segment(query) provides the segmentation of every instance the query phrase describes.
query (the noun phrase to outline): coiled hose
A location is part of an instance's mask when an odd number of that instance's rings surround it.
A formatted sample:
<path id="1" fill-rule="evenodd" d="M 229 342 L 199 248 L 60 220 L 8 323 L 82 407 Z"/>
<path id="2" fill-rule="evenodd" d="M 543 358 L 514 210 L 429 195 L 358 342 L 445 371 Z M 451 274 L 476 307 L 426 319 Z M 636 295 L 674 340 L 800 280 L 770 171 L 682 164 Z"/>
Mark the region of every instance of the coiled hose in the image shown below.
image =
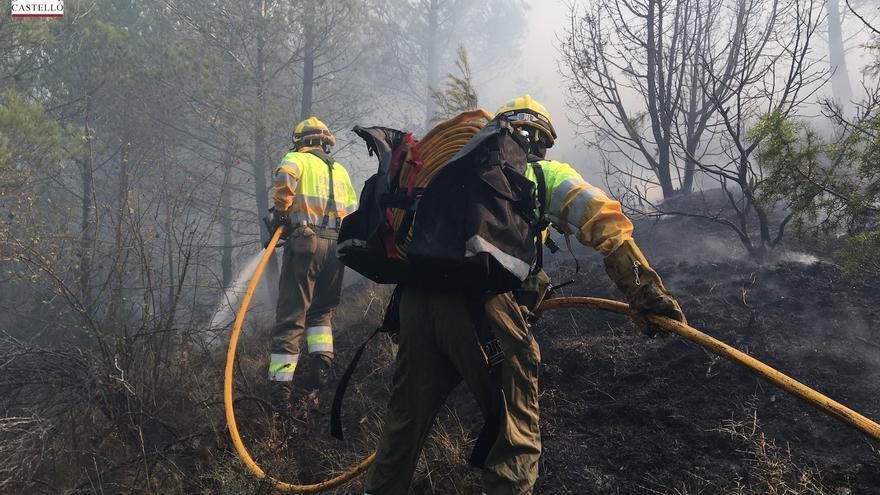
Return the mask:
<path id="1" fill-rule="evenodd" d="M 738 350 L 689 326 L 666 317 L 648 316 L 649 321 L 670 332 L 674 333 L 742 366 L 780 388 L 815 406 L 824 412 L 856 428 L 875 440 L 880 440 L 880 425 L 860 414 Z M 244 319 L 256 288 L 262 276 L 263 270 L 283 231 L 280 227 L 272 237 L 249 284 L 233 326 L 227 356 L 224 379 L 224 403 L 228 429 L 237 454 L 249 470 L 258 478 L 267 479 L 280 491 L 299 493 L 317 493 L 337 487 L 355 478 L 364 472 L 374 460 L 375 453 L 370 454 L 353 467 L 339 475 L 322 482 L 311 484 L 293 484 L 267 476 L 265 472 L 253 459 L 241 439 L 237 426 L 233 403 L 233 372 L 238 340 Z M 538 311 L 544 311 L 569 308 L 586 308 L 604 310 L 626 315 L 630 314 L 629 306 L 622 302 L 590 297 L 562 297 L 543 301 Z"/>
<path id="2" fill-rule="evenodd" d="M 492 119 L 493 115 L 481 109 L 465 112 L 438 124 L 417 142 L 411 142 L 403 158 L 397 185 L 401 189 L 413 188 L 424 189 L 456 153 Z M 395 232 L 399 231 L 406 215 L 407 211 L 403 209 L 395 209 L 392 213 L 392 226 Z M 395 246 L 401 259 L 405 259 L 407 249 L 412 239 L 412 227 L 415 223 L 414 218 L 403 244 Z"/>

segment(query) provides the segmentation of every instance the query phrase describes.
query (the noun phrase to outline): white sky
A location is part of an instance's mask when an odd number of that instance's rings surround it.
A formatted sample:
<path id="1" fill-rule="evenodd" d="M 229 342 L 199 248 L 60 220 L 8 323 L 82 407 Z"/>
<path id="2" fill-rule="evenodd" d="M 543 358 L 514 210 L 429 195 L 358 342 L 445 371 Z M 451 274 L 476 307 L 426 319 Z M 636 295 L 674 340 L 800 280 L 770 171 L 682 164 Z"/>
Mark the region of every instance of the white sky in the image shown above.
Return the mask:
<path id="1" fill-rule="evenodd" d="M 481 105 L 492 111 L 511 98 L 527 93 L 544 105 L 551 114 L 558 137 L 556 144 L 548 153 L 549 158 L 567 162 L 573 165 L 590 181 L 601 185 L 601 166 L 575 133 L 567 117 L 567 108 L 565 104 L 566 90 L 558 65 L 560 40 L 564 35 L 569 9 L 567 0 L 529 0 L 529 30 L 522 45 L 519 62 L 499 78 L 476 71 L 475 78 Z"/>

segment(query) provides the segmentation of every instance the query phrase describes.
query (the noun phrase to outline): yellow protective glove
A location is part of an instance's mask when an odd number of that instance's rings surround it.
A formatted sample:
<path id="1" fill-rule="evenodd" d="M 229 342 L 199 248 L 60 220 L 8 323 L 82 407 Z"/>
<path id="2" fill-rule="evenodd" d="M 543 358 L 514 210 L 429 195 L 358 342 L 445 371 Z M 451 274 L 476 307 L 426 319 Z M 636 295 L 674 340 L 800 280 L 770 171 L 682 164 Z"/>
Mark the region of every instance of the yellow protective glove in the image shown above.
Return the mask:
<path id="1" fill-rule="evenodd" d="M 664 286 L 658 274 L 652 269 L 643 255 L 632 239 L 628 239 L 611 253 L 604 258 L 604 262 L 607 274 L 613 280 L 623 293 L 634 312 L 633 319 L 636 324 L 643 332 L 652 337 L 656 336 L 662 329 L 649 323 L 646 317 L 650 315 L 665 316 L 686 324 L 687 322 L 679 304 Z"/>

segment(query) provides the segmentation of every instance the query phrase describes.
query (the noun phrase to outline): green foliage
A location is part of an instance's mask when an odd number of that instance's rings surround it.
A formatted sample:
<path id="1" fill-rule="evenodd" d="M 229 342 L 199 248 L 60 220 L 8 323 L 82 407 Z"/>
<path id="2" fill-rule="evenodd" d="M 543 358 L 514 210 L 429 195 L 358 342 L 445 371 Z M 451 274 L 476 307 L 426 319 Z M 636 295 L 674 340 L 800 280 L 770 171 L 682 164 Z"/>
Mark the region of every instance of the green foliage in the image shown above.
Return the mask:
<path id="1" fill-rule="evenodd" d="M 58 122 L 45 112 L 41 103 L 27 103 L 22 96 L 11 89 L 0 96 L 0 151 L 0 189 L 4 195 L 13 188 L 17 189 L 21 187 L 35 174 L 44 175 L 59 165 L 59 154 L 60 134 Z"/>
<path id="2" fill-rule="evenodd" d="M 761 201 L 768 203 L 782 199 L 788 206 L 801 241 L 827 245 L 836 239 L 843 239 L 843 248 L 838 251 L 841 262 L 853 272 L 880 272 L 880 220 L 880 107 L 870 106 L 854 121 L 846 121 L 836 111 L 839 138 L 833 142 L 825 142 L 806 123 L 790 119 L 778 113 L 765 114 L 750 131 L 750 138 L 761 140 L 756 155 L 765 175 L 761 190 Z"/>
<path id="3" fill-rule="evenodd" d="M 0 285 L 0 300 L 13 301 L 15 296 L 9 293 L 4 293 L 2 289 L 14 287 L 9 281 L 16 281 L 23 287 L 34 287 L 40 279 L 36 273 L 22 269 L 9 261 L 16 258 L 32 246 L 40 245 L 46 259 L 58 260 L 53 242 L 47 242 L 44 235 L 44 227 L 57 212 L 57 206 L 50 191 L 53 181 L 61 171 L 60 144 L 63 140 L 61 130 L 55 118 L 48 114 L 40 103 L 31 102 L 12 89 L 0 94 L 0 211 L 4 212 L 0 220 L 0 269 L 6 286 Z M 26 299 L 29 293 L 18 290 L 23 300 L 14 306 L 19 310 L 26 311 L 32 309 L 38 312 L 40 299 Z M 4 322 L 0 320 L 0 326 L 11 330 Z"/>
<path id="4" fill-rule="evenodd" d="M 873 39 L 864 45 L 867 51 L 872 55 L 872 59 L 865 68 L 865 72 L 870 75 L 874 75 L 875 76 L 880 75 L 880 34 L 871 38 Z"/>
<path id="5" fill-rule="evenodd" d="M 880 229 L 858 233 L 849 237 L 843 248 L 839 250 L 838 257 L 845 270 L 853 276 L 862 276 L 868 274 L 873 274 L 880 273 Z"/>
<path id="6" fill-rule="evenodd" d="M 445 120 L 465 111 L 476 109 L 478 105 L 478 96 L 473 85 L 471 69 L 465 46 L 459 46 L 457 53 L 456 66 L 460 75 L 449 73 L 443 91 L 431 88 L 432 96 L 437 105 L 437 111 L 432 120 L 437 121 Z"/>
<path id="7" fill-rule="evenodd" d="M 7 17 L 0 24 L 0 78 L 6 85 L 10 79 L 13 83 L 9 86 L 19 89 L 26 88 L 25 79 L 40 67 L 42 60 L 42 49 L 52 41 L 51 20 L 25 19 L 15 19 Z M 3 14 L 8 16 L 8 11 Z"/>
<path id="8" fill-rule="evenodd" d="M 780 110 L 762 116 L 750 130 L 748 136 L 751 141 L 760 143 L 756 151 L 755 157 L 765 175 L 760 187 L 757 191 L 757 200 L 763 205 L 768 208 L 780 200 L 785 199 L 790 210 L 797 212 L 798 217 L 815 221 L 823 205 L 817 199 L 823 192 L 822 184 L 826 180 L 820 157 L 826 149 L 817 134 L 804 123 L 787 118 Z"/>

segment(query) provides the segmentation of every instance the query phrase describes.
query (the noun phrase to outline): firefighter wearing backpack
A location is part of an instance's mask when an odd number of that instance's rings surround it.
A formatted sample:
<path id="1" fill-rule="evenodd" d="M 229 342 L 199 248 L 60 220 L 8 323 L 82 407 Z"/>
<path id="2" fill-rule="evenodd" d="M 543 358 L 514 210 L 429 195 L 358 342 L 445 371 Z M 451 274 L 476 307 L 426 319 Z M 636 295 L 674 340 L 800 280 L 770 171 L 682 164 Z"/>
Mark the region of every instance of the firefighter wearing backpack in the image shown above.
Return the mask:
<path id="1" fill-rule="evenodd" d="M 286 154 L 275 171 L 271 227 L 273 231 L 280 227 L 285 229 L 283 236 L 285 240 L 276 313 L 276 322 L 272 330 L 272 343 L 268 374 L 271 400 L 275 408 L 289 408 L 294 390 L 293 383 L 294 373 L 299 364 L 305 364 L 305 375 L 295 388 L 304 397 L 316 397 L 315 392 L 328 383 L 333 355 L 332 312 L 339 303 L 344 269 L 335 254 L 338 231 L 341 220 L 356 209 L 357 198 L 346 169 L 328 155 L 336 140 L 326 125 L 315 117 L 310 117 L 296 125 L 292 138 L 294 149 Z M 304 334 L 309 355 L 306 363 L 300 363 L 300 342 Z"/>
<path id="2" fill-rule="evenodd" d="M 406 495 L 421 451 L 436 414 L 450 393 L 463 379 L 487 417 L 487 426 L 493 414 L 497 415 L 493 438 L 482 462 L 484 492 L 489 495 L 531 495 L 536 480 L 541 449 L 539 428 L 538 385 L 539 350 L 523 311 L 512 293 L 483 297 L 480 322 L 475 323 L 473 304 L 463 290 L 457 291 L 404 287 L 399 306 L 399 347 L 390 400 L 376 456 L 366 483 L 366 495 Z M 495 115 L 506 118 L 530 143 L 532 157 L 526 175 L 536 183 L 538 166 L 544 177 L 545 216 L 559 229 L 603 253 L 606 269 L 637 313 L 636 324 L 645 329 L 644 315 L 656 314 L 686 321 L 680 308 L 631 238 L 633 224 L 622 212 L 619 204 L 585 181 L 570 165 L 543 158 L 556 137 L 548 111 L 528 95 L 506 103 Z M 504 353 L 497 379 L 493 380 L 491 365 L 487 367 L 487 352 L 478 335 L 481 326 L 489 327 Z"/>

